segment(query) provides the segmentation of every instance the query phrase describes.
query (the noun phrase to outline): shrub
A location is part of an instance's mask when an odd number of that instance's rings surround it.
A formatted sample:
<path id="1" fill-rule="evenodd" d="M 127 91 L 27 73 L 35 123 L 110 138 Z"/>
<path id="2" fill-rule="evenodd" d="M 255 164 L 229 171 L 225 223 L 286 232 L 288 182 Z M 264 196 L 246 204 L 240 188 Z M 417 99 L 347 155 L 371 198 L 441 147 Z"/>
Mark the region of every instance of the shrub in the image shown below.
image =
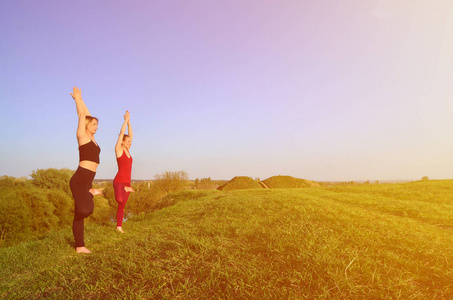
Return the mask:
<path id="1" fill-rule="evenodd" d="M 69 182 L 71 178 L 74 173 L 74 171 L 67 169 L 55 169 L 49 168 L 51 169 L 39 169 L 32 172 L 31 176 L 33 179 L 33 184 L 38 187 L 46 189 L 56 189 L 61 190 L 65 192 L 69 195 L 72 195 L 71 190 L 70 192 Z"/>
<path id="2" fill-rule="evenodd" d="M 13 187 L 15 184 L 15 178 L 4 175 L 0 177 L 0 187 Z"/>
<path id="3" fill-rule="evenodd" d="M 144 212 L 148 213 L 158 208 L 158 203 L 167 193 L 160 190 L 154 186 L 149 189 L 141 189 L 134 193 L 130 194 L 128 202 L 126 206 L 126 210 L 130 213 L 135 215 Z"/>
<path id="4" fill-rule="evenodd" d="M 155 175 L 155 181 L 153 186 L 158 189 L 166 193 L 172 193 L 177 192 L 184 189 L 188 186 L 188 173 L 184 171 L 177 171 L 175 172 L 167 171 L 161 174 Z"/>
<path id="5" fill-rule="evenodd" d="M 54 208 L 53 214 L 58 218 L 58 226 L 64 226 L 72 224 L 73 217 L 74 211 L 74 203 L 73 199 L 62 190 L 48 190 L 47 195 L 48 201 L 53 204 Z"/>
<path id="6" fill-rule="evenodd" d="M 0 240 L 4 246 L 16 241 L 23 240 L 31 236 L 31 213 L 23 198 L 17 197 L 15 192 L 11 192 L 5 195 L 0 193 Z"/>
<path id="7" fill-rule="evenodd" d="M 16 191 L 15 195 L 17 199 L 23 199 L 26 206 L 30 209 L 31 214 L 31 227 L 32 231 L 39 234 L 47 232 L 53 227 L 58 224 L 59 220 L 57 216 L 54 215 L 55 207 L 48 199 L 47 194 L 45 190 L 34 187 L 30 188 L 23 188 Z"/>
<path id="8" fill-rule="evenodd" d="M 88 218 L 86 220 L 87 223 L 95 223 L 105 225 L 111 224 L 112 216 L 116 216 L 116 209 L 109 205 L 109 201 L 102 196 L 95 196 L 93 200 L 94 202 L 94 207 L 93 214 Z"/>
<path id="9" fill-rule="evenodd" d="M 197 189 L 214 189 L 216 188 L 216 184 L 212 181 L 210 177 L 208 178 L 201 178 L 201 180 L 197 178 L 196 179 L 194 184 L 194 188 Z"/>

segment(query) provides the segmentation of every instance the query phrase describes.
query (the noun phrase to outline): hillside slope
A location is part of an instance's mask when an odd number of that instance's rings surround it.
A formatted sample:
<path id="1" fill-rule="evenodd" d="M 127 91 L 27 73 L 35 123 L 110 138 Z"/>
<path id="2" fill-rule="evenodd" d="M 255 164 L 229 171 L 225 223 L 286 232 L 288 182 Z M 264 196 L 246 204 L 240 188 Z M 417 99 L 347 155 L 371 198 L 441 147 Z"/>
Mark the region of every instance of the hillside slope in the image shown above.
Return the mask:
<path id="1" fill-rule="evenodd" d="M 283 176 L 279 175 L 281 176 L 274 176 L 262 181 L 263 182 L 270 188 L 296 188 L 315 187 L 319 187 L 320 185 L 318 183 L 304 179 L 295 178 L 290 176 Z"/>
<path id="2" fill-rule="evenodd" d="M 249 177 L 245 176 L 237 176 L 232 179 L 224 184 L 218 187 L 218 190 L 223 191 L 235 190 L 244 189 L 249 189 L 262 188 L 260 184 L 256 181 Z"/>
<path id="3" fill-rule="evenodd" d="M 43 298 L 60 299 L 88 298 L 93 299 L 141 298 L 146 299 L 186 299 L 211 298 L 250 299 L 339 298 L 379 299 L 388 298 L 415 299 L 453 298 L 453 250 L 451 243 L 453 232 L 453 181 L 429 181 L 389 185 L 372 185 L 303 189 L 254 189 L 223 192 L 214 190 L 188 191 L 168 196 L 165 201 L 173 205 L 146 215 L 138 215 L 124 223 L 125 234 L 116 233 L 115 225 L 103 226 L 87 223 L 85 235 L 87 246 L 94 252 L 89 255 L 76 254 L 72 248 L 72 234 L 70 228 L 13 247 L 0 249 L 0 298 L 7 299 Z"/>

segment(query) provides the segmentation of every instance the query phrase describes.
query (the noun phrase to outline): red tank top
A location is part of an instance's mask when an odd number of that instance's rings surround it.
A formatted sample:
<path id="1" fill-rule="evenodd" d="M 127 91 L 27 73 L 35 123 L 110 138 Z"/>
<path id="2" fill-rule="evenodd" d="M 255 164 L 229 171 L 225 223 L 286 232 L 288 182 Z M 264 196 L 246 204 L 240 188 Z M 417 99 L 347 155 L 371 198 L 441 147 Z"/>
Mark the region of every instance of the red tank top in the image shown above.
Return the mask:
<path id="1" fill-rule="evenodd" d="M 126 151 L 123 150 L 123 154 L 118 158 L 117 159 L 118 168 L 118 172 L 114 179 L 114 182 L 121 183 L 129 183 L 130 185 L 131 179 L 132 161 L 133 161 L 132 157 L 133 156 L 129 157 L 126 155 Z"/>

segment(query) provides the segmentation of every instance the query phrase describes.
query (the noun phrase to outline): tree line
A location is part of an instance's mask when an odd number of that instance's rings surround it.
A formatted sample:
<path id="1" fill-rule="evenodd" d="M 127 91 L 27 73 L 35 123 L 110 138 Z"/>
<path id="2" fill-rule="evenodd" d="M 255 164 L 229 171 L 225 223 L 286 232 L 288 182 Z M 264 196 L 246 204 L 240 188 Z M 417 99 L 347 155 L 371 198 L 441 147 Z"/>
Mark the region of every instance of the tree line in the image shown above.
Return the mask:
<path id="1" fill-rule="evenodd" d="M 75 171 L 68 169 L 51 169 L 39 169 L 32 172 L 31 179 L 27 179 L 4 176 L 0 176 L 0 247 L 9 246 L 31 238 L 37 238 L 48 233 L 52 230 L 57 230 L 63 228 L 71 228 L 74 214 L 74 203 L 69 186 L 69 182 Z M 131 185 L 136 192 L 131 194 L 127 203 L 125 216 L 131 217 L 138 214 L 145 213 L 167 206 L 165 196 L 191 187 L 188 178 L 188 174 L 184 171 L 167 172 L 155 176 L 155 180 Z M 117 205 L 112 183 L 94 183 L 93 187 L 103 190 L 103 195 L 94 197 L 95 208 L 93 214 L 85 221 L 89 223 L 96 223 L 104 225 L 111 225 L 115 222 Z"/>

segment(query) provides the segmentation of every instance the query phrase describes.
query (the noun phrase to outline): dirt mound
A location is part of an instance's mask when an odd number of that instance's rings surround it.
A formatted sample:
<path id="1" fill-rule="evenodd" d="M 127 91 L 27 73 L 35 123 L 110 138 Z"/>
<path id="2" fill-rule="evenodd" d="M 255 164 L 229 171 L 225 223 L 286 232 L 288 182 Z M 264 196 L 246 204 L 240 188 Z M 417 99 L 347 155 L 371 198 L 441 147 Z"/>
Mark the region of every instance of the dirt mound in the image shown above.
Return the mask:
<path id="1" fill-rule="evenodd" d="M 266 184 L 269 188 L 295 188 L 316 187 L 321 185 L 318 183 L 304 179 L 295 178 L 290 176 L 274 176 L 262 181 L 262 182 Z"/>
<path id="2" fill-rule="evenodd" d="M 261 185 L 250 177 L 244 176 L 237 176 L 232 179 L 223 185 L 218 187 L 217 189 L 221 191 L 235 190 L 240 189 L 249 189 L 262 188 Z"/>

